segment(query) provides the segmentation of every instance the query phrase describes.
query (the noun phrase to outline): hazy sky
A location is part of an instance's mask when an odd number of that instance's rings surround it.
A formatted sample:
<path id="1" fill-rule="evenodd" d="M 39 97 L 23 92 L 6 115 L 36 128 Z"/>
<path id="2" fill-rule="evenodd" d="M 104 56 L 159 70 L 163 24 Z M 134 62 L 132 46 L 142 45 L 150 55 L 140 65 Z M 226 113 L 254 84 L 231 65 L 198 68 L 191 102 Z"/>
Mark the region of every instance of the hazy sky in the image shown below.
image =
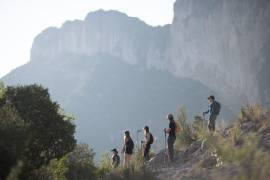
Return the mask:
<path id="1" fill-rule="evenodd" d="M 0 31 L 0 78 L 11 70 L 29 61 L 30 57 L 30 51 L 32 42 L 35 36 L 47 27 L 52 26 L 60 27 L 65 20 L 84 19 L 87 13 L 94 10 L 103 9 L 107 10 L 111 9 L 118 10 L 132 16 L 138 17 L 147 23 L 153 25 L 163 25 L 171 22 L 173 17 L 173 4 L 175 0 L 0 0 L 0 20 L 1 24 Z"/>

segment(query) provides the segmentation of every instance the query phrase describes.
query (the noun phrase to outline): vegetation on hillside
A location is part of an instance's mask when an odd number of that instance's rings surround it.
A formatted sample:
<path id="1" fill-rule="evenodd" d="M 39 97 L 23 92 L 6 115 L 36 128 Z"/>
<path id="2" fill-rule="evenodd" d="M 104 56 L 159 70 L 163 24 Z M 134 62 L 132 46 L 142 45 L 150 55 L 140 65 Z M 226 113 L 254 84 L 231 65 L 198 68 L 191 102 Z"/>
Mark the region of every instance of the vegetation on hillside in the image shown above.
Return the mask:
<path id="1" fill-rule="evenodd" d="M 91 148 L 85 144 L 77 144 L 74 136 L 75 130 L 75 126 L 73 122 L 73 117 L 66 115 L 57 103 L 52 101 L 47 89 L 35 84 L 27 86 L 6 87 L 1 82 L 0 87 L 0 175 L 0 179 L 17 180 L 15 179 L 26 180 L 84 180 L 107 179 L 117 180 L 128 179 L 153 179 L 153 175 L 145 168 L 139 150 L 136 154 L 130 167 L 126 168 L 122 168 L 112 169 L 109 155 L 104 156 L 100 164 L 96 165 L 94 159 L 95 154 Z"/>
<path id="2" fill-rule="evenodd" d="M 203 119 L 199 116 L 195 117 L 193 123 L 186 123 L 188 122 L 183 108 L 180 109 L 177 116 L 177 121 L 182 127 L 177 139 L 176 145 L 179 150 L 183 150 L 184 154 L 197 143 L 200 142 L 199 147 L 201 152 L 201 156 L 205 156 L 203 148 L 206 148 L 214 163 L 214 167 L 212 166 L 204 167 L 210 161 L 209 156 L 202 157 L 203 161 L 193 161 L 199 164 L 193 166 L 192 173 L 187 174 L 183 173 L 181 177 L 187 177 L 193 179 L 213 179 L 218 176 L 221 179 L 242 179 L 244 180 L 249 179 L 253 180 L 260 179 L 269 179 L 270 177 L 270 111 L 256 105 L 252 106 L 247 106 L 242 108 L 238 118 L 231 125 L 226 128 L 218 128 L 215 133 L 209 133 L 206 129 Z"/>
<path id="3" fill-rule="evenodd" d="M 58 104 L 51 100 L 48 90 L 38 85 L 7 87 L 0 83 L 0 179 L 14 180 L 18 179 L 41 180 L 96 180 L 100 179 L 109 180 L 136 180 L 145 179 L 149 180 L 157 178 L 152 170 L 151 172 L 151 166 L 146 166 L 143 160 L 141 149 L 137 148 L 130 166 L 125 168 L 121 167 L 113 169 L 111 165 L 111 158 L 109 154 L 104 154 L 99 163 L 95 165 L 94 160 L 95 154 L 92 148 L 85 144 L 78 144 L 74 136 L 75 131 L 74 118 L 65 114 Z M 228 128 L 220 128 L 214 133 L 209 133 L 206 129 L 203 118 L 199 116 L 195 117 L 193 122 L 188 121 L 186 114 L 186 110 L 182 107 L 178 112 L 176 118 L 177 123 L 181 130 L 177 135 L 176 148 L 184 155 L 181 163 L 188 161 L 188 157 L 194 155 L 189 153 L 197 152 L 196 156 L 205 156 L 203 160 L 198 162 L 194 160 L 195 165 L 192 165 L 192 173 L 187 174 L 183 173 L 186 177 L 196 179 L 196 177 L 215 178 L 219 175 L 219 179 L 268 179 L 270 175 L 270 111 L 258 106 L 243 107 L 238 118 Z M 196 146 L 202 150 L 196 151 Z M 205 167 L 207 170 L 207 177 L 205 174 Z M 211 160 L 209 164 L 209 156 Z"/>

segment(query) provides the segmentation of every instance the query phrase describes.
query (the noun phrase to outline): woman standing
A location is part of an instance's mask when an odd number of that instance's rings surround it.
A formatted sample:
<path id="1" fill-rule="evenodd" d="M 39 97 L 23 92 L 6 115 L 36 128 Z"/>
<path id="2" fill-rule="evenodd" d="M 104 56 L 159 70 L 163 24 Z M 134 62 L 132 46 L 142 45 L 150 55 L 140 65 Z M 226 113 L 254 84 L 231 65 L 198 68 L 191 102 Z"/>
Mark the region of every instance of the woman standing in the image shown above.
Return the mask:
<path id="1" fill-rule="evenodd" d="M 134 143 L 130 135 L 130 132 L 129 131 L 125 131 L 124 134 L 124 145 L 122 151 L 123 154 L 124 152 L 124 159 L 123 166 L 126 167 L 130 165 L 131 158 L 133 153 L 134 145 Z"/>

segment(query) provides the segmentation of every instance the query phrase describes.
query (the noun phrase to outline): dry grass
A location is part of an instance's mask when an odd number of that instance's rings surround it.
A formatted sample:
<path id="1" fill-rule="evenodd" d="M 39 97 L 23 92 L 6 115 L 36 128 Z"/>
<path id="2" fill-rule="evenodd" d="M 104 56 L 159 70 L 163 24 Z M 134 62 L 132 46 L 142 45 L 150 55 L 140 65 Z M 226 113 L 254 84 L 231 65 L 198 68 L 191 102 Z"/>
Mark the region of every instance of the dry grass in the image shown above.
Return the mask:
<path id="1" fill-rule="evenodd" d="M 111 168 L 110 163 L 110 159 L 108 155 L 103 157 L 101 161 L 102 163 L 99 165 L 98 172 L 99 179 L 110 180 L 144 180 L 142 179 L 149 180 L 155 180 L 154 176 L 150 170 L 144 165 L 144 161 L 142 153 L 142 150 L 138 148 L 136 150 L 129 167 L 125 167 L 119 166 L 119 167 L 115 169 Z"/>
<path id="2" fill-rule="evenodd" d="M 270 179 L 270 152 L 259 148 L 260 136 L 261 131 L 266 128 L 269 128 L 269 117 L 263 108 L 256 106 L 248 106 L 242 109 L 239 118 L 230 129 L 227 130 L 228 136 L 224 136 L 220 133 L 207 137 L 207 143 L 211 145 L 214 149 L 216 151 L 217 155 L 225 165 L 235 165 L 238 169 L 238 173 L 231 178 L 232 179 L 254 180 L 261 179 Z"/>

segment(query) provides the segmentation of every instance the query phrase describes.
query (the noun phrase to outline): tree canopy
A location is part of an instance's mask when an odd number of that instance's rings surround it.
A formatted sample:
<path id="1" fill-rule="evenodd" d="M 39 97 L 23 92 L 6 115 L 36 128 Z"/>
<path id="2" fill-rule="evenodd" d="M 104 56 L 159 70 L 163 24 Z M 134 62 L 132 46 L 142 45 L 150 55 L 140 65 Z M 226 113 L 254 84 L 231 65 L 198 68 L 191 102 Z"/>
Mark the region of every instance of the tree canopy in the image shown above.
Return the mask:
<path id="1" fill-rule="evenodd" d="M 0 166 L 7 166 L 5 167 L 0 167 L 0 169 L 5 169 L 3 173 L 1 172 L 1 178 L 4 180 L 10 169 L 17 161 L 21 160 L 23 164 L 22 172 L 20 176 L 21 179 L 27 179 L 30 175 L 34 177 L 35 170 L 48 163 L 53 159 L 59 159 L 74 149 L 76 142 L 74 135 L 75 131 L 75 126 L 71 120 L 71 118 L 61 113 L 60 106 L 55 102 L 51 100 L 48 90 L 39 85 L 34 84 L 34 85 L 10 87 L 6 88 L 2 86 L 0 88 L 1 95 L 0 122 L 0 149 L 7 155 L 0 158 Z M 6 160 L 10 163 L 5 163 Z"/>

